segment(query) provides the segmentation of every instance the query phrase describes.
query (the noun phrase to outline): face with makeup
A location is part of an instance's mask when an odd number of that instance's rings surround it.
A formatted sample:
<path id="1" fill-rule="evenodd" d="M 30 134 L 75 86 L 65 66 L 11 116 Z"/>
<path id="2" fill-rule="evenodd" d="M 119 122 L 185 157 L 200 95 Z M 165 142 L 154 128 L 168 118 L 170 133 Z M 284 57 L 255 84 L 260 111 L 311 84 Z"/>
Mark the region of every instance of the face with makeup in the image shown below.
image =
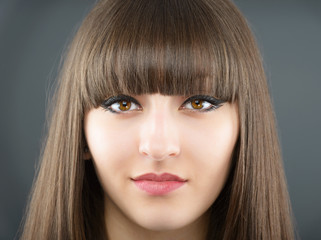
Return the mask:
<path id="1" fill-rule="evenodd" d="M 238 112 L 236 103 L 223 102 L 211 96 L 203 95 L 192 96 L 188 98 L 181 96 L 166 96 L 159 94 L 149 94 L 145 95 L 129 96 L 122 95 L 110 98 L 103 102 L 101 107 L 93 109 L 86 113 L 84 125 L 86 139 L 97 174 L 106 196 L 106 217 L 117 219 L 125 224 L 151 230 L 158 231 L 172 230 L 184 227 L 201 220 L 220 193 L 227 179 L 231 163 L 232 153 L 238 137 L 239 129 Z"/>

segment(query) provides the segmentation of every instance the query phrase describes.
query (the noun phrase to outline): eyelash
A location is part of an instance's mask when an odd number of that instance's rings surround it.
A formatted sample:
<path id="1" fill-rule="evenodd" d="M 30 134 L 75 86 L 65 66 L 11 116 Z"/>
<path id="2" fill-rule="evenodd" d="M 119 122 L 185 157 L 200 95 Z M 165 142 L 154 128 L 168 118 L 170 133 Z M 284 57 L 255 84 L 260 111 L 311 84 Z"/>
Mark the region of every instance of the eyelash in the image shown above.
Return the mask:
<path id="1" fill-rule="evenodd" d="M 190 97 L 187 100 L 186 99 L 182 105 L 191 104 L 193 100 L 201 100 L 203 105 L 205 101 L 213 105 L 206 109 L 200 110 L 194 109 L 194 110 L 187 108 L 183 107 L 183 109 L 186 109 L 192 112 L 202 112 L 202 113 L 211 111 L 216 109 L 220 107 L 224 101 L 215 98 L 210 96 L 204 95 L 197 95 Z M 101 106 L 104 110 L 109 111 L 113 113 L 118 114 L 124 113 L 132 111 L 130 109 L 125 111 L 119 110 L 121 111 L 114 111 L 111 107 L 113 104 L 118 103 L 124 100 L 128 102 L 134 103 L 134 104 L 139 106 L 140 107 L 139 111 L 141 109 L 141 105 L 139 104 L 137 100 L 130 96 L 124 95 L 117 95 L 119 96 L 114 96 L 104 100 Z"/>

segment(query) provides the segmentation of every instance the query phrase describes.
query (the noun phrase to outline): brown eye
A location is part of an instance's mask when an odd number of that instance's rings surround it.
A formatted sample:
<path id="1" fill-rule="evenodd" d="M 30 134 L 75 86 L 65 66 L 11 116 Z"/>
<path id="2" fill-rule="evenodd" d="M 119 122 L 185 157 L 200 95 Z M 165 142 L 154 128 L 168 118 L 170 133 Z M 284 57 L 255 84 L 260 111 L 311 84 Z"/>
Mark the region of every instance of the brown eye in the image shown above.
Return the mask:
<path id="1" fill-rule="evenodd" d="M 139 104 L 137 100 L 130 96 L 124 95 L 119 95 L 117 96 L 113 96 L 103 101 L 101 105 L 102 108 L 116 114 L 123 113 L 129 113 L 133 111 L 137 111 L 142 110 L 142 108 L 140 104 Z"/>
<path id="2" fill-rule="evenodd" d="M 192 107 L 195 109 L 202 109 L 203 107 L 203 101 L 198 99 L 194 99 L 196 100 L 192 100 L 191 103 Z"/>
<path id="3" fill-rule="evenodd" d="M 216 109 L 220 107 L 224 101 L 218 99 L 214 97 L 206 95 L 197 95 L 190 97 L 186 100 L 184 102 L 180 108 L 181 109 L 185 109 L 190 111 L 199 112 L 208 112 Z"/>
<path id="4" fill-rule="evenodd" d="M 129 110 L 131 106 L 131 102 L 126 100 L 122 100 L 124 101 L 120 101 L 119 104 L 119 108 L 121 111 L 125 111 Z"/>

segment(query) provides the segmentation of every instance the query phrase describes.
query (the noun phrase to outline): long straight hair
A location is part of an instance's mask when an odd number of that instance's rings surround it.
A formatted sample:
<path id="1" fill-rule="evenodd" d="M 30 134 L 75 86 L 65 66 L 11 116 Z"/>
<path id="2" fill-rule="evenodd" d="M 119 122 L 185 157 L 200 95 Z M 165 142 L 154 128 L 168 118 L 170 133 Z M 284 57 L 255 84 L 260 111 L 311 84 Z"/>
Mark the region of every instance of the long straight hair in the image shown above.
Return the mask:
<path id="1" fill-rule="evenodd" d="M 103 190 L 97 178 L 92 162 L 83 160 L 83 150 L 86 144 L 83 129 L 84 114 L 90 109 L 99 107 L 102 101 L 111 95 L 122 94 L 138 94 L 160 93 L 166 95 L 187 95 L 203 93 L 212 95 L 229 102 L 236 102 L 239 110 L 240 132 L 234 151 L 232 168 L 224 188 L 209 210 L 211 215 L 207 239 L 243 240 L 254 239 L 294 239 L 292 216 L 282 163 L 274 116 L 261 58 L 254 39 L 245 19 L 235 6 L 227 0 L 104 0 L 98 2 L 83 22 L 70 46 L 59 78 L 58 87 L 54 97 L 48 133 L 40 164 L 33 187 L 25 218 L 22 239 L 107 239 L 104 218 Z"/>

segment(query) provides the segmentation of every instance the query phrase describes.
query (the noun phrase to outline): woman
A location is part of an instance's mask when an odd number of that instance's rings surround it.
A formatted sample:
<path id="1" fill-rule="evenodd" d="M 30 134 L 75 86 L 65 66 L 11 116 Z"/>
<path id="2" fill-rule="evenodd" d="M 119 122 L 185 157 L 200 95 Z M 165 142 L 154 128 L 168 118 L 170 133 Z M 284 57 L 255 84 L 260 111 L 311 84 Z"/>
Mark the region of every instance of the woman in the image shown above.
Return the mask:
<path id="1" fill-rule="evenodd" d="M 245 20 L 233 4 L 226 0 L 163 0 L 106 0 L 98 2 L 84 21 L 71 45 L 63 67 L 58 89 L 55 96 L 48 136 L 37 178 L 35 182 L 21 239 L 221 239 L 294 239 L 289 200 L 286 188 L 274 117 L 260 56 L 254 40 Z"/>

